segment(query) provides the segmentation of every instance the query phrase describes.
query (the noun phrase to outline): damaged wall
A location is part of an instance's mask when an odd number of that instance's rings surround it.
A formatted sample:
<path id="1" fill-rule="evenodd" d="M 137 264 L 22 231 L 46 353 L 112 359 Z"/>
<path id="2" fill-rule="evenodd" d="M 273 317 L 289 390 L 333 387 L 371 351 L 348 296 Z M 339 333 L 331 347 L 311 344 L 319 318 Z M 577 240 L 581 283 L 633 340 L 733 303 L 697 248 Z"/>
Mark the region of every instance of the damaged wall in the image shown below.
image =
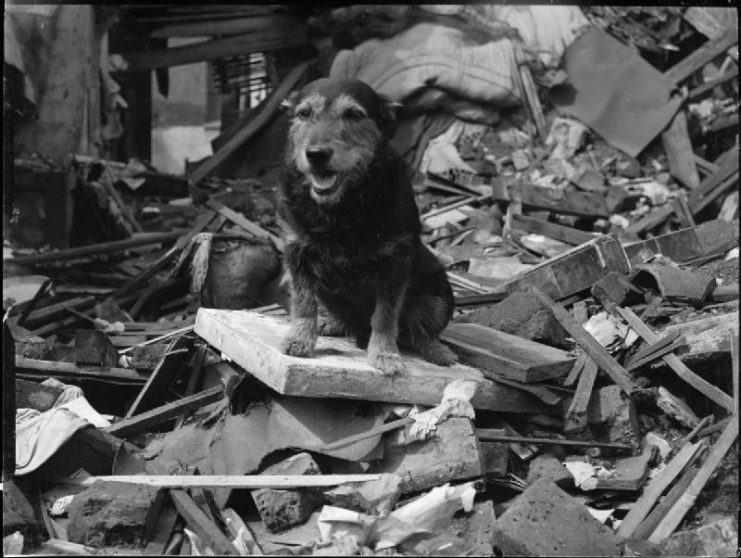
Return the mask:
<path id="1" fill-rule="evenodd" d="M 8 5 L 5 16 L 5 49 L 15 48 L 21 57 L 14 62 L 27 75 L 25 95 L 37 106 L 37 117 L 17 125 L 15 139 L 15 153 L 41 153 L 52 160 L 60 161 L 71 152 L 93 155 L 96 151 L 95 134 L 100 125 L 99 100 L 98 56 L 101 34 L 96 27 L 94 6 L 88 5 L 22 6 Z"/>

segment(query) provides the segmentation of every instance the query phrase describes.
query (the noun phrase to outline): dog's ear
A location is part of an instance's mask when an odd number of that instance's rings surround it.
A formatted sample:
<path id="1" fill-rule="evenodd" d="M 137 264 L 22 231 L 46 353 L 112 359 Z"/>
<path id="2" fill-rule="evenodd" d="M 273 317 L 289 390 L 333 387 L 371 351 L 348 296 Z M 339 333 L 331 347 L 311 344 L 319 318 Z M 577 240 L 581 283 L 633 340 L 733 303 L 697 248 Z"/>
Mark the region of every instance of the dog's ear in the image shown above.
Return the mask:
<path id="1" fill-rule="evenodd" d="M 384 134 L 388 139 L 392 138 L 396 130 L 397 112 L 403 105 L 393 101 L 388 97 L 384 95 L 379 95 L 381 100 L 380 109 L 381 120 L 379 126 Z"/>
<path id="2" fill-rule="evenodd" d="M 286 112 L 290 112 L 295 107 L 299 97 L 300 91 L 296 90 L 291 92 L 288 96 L 281 101 L 280 106 L 281 109 Z"/>

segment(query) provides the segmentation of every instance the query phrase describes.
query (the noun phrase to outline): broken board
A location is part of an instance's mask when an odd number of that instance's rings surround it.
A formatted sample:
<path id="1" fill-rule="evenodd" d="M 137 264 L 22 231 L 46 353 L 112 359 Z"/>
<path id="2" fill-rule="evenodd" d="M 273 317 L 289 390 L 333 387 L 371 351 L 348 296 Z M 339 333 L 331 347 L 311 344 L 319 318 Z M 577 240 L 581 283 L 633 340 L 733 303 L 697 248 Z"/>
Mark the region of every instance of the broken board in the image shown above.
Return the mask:
<path id="1" fill-rule="evenodd" d="M 441 340 L 450 345 L 462 361 L 484 369 L 484 376 L 490 370 L 513 380 L 525 383 L 537 382 L 566 375 L 572 367 L 575 360 L 564 351 L 543 344 L 477 324 L 455 323 L 449 325 L 440 335 Z"/>
<path id="2" fill-rule="evenodd" d="M 434 406 L 440 403 L 444 388 L 454 380 L 469 379 L 477 382 L 478 387 L 471 403 L 476 408 L 513 413 L 559 413 L 558 409 L 550 408 L 531 395 L 507 386 L 498 385 L 487 379 L 479 370 L 459 364 L 448 367 L 437 366 L 412 355 L 404 355 L 406 371 L 394 376 L 385 376 L 367 363 L 366 352 L 358 348 L 347 338 L 318 337 L 316 356 L 310 358 L 289 356 L 282 353 L 279 346 L 289 330 L 289 322 L 283 319 L 251 312 L 200 308 L 197 314 L 195 332 L 214 347 L 255 377 L 281 394 L 308 397 L 358 399 Z"/>

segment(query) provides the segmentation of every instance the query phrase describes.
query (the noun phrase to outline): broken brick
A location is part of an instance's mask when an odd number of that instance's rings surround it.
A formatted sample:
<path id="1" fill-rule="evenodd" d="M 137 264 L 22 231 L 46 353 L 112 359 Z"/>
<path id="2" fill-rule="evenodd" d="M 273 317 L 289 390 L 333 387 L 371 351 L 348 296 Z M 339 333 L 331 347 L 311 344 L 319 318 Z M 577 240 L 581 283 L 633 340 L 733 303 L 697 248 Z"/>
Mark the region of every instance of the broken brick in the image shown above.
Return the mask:
<path id="1" fill-rule="evenodd" d="M 621 554 L 618 539 L 611 530 L 593 517 L 585 506 L 567 494 L 549 479 L 541 478 L 536 481 L 521 494 L 510 508 L 497 520 L 494 530 L 493 544 L 506 556 L 516 555 L 531 556 L 617 556 Z"/>
<path id="2" fill-rule="evenodd" d="M 162 492 L 159 488 L 142 485 L 116 482 L 98 482 L 89 488 L 77 494 L 68 507 L 69 525 L 67 529 L 69 541 L 96 547 L 115 545 L 142 546 L 148 539 L 153 529 L 161 499 Z"/>
<path id="3" fill-rule="evenodd" d="M 325 498 L 330 505 L 362 512 L 373 515 L 384 516 L 391 512 L 401 496 L 401 480 L 399 476 L 394 474 L 383 474 L 379 480 L 359 483 L 347 483 L 324 492 Z"/>
<path id="4" fill-rule="evenodd" d="M 540 478 L 544 478 L 552 480 L 555 484 L 562 488 L 566 488 L 573 485 L 573 477 L 559 459 L 551 455 L 539 455 L 530 462 L 528 474 L 526 482 L 531 485 Z"/>
<path id="5" fill-rule="evenodd" d="M 260 515 L 269 531 L 276 533 L 305 522 L 319 503 L 321 499 L 316 492 L 307 489 L 297 490 L 260 489 L 252 491 L 252 496 Z M 313 475 L 320 474 L 319 468 L 311 455 L 305 451 L 266 468 L 262 473 L 268 475 Z"/>

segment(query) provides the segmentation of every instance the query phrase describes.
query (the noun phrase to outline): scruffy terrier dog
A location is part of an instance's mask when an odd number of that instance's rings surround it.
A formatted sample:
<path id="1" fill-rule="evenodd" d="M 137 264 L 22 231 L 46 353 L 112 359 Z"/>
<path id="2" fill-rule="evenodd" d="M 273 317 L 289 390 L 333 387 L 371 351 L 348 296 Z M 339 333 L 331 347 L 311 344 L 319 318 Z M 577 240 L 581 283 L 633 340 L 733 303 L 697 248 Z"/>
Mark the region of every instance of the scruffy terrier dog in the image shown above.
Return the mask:
<path id="1" fill-rule="evenodd" d="M 454 298 L 443 267 L 420 240 L 421 225 L 405 161 L 388 144 L 394 128 L 394 114 L 390 102 L 360 80 L 319 79 L 305 86 L 294 99 L 286 102 L 291 111 L 285 171 L 279 194 L 279 214 L 285 237 L 285 261 L 292 280 L 292 326 L 282 348 L 286 354 L 305 357 L 313 356 L 319 330 L 318 301 L 328 310 L 331 319 L 323 325 L 322 334 L 347 333 L 355 337 L 359 347 L 367 349 L 370 364 L 388 376 L 405 370 L 398 347 L 409 348 L 435 364 L 449 365 L 457 361 L 456 355 L 437 338 L 452 316 Z"/>

